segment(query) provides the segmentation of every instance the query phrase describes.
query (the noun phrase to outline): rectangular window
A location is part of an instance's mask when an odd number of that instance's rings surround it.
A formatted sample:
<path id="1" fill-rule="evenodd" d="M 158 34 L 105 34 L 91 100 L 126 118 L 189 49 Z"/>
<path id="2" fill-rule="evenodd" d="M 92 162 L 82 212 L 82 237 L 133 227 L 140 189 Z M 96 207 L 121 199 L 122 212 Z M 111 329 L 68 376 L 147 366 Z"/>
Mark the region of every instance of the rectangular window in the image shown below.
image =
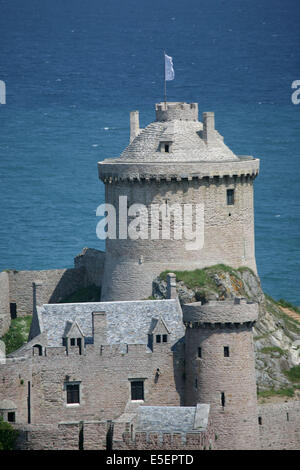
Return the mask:
<path id="1" fill-rule="evenodd" d="M 227 192 L 227 205 L 234 205 L 234 189 L 228 189 Z"/>
<path id="2" fill-rule="evenodd" d="M 169 144 L 165 144 L 165 152 L 168 153 L 169 153 Z"/>
<path id="3" fill-rule="evenodd" d="M 224 346 L 224 357 L 229 357 L 229 346 Z"/>
<path id="4" fill-rule="evenodd" d="M 198 357 L 201 358 L 202 356 L 202 348 L 200 347 L 198 347 Z"/>
<path id="5" fill-rule="evenodd" d="M 71 346 L 75 346 L 75 338 L 71 338 L 70 340 L 70 344 Z"/>
<path id="6" fill-rule="evenodd" d="M 131 400 L 144 400 L 144 382 L 142 381 L 131 381 Z"/>
<path id="7" fill-rule="evenodd" d="M 168 337 L 165 333 L 162 337 L 163 342 L 166 343 L 167 343 L 167 339 Z"/>
<path id="8" fill-rule="evenodd" d="M 17 308 L 16 303 L 10 303 L 10 313 L 11 319 L 15 319 L 17 316 Z"/>
<path id="9" fill-rule="evenodd" d="M 221 404 L 224 409 L 225 406 L 225 393 L 223 392 L 221 392 Z"/>
<path id="10" fill-rule="evenodd" d="M 156 343 L 161 343 L 161 335 L 156 335 Z"/>
<path id="11" fill-rule="evenodd" d="M 15 420 L 15 412 L 8 412 L 7 417 L 8 422 L 13 422 L 14 424 Z"/>
<path id="12" fill-rule="evenodd" d="M 67 403 L 70 404 L 79 404 L 80 402 L 79 384 L 68 384 L 66 385 L 67 395 Z"/>
<path id="13" fill-rule="evenodd" d="M 258 420 L 258 424 L 261 425 L 262 425 L 262 419 L 259 415 Z"/>

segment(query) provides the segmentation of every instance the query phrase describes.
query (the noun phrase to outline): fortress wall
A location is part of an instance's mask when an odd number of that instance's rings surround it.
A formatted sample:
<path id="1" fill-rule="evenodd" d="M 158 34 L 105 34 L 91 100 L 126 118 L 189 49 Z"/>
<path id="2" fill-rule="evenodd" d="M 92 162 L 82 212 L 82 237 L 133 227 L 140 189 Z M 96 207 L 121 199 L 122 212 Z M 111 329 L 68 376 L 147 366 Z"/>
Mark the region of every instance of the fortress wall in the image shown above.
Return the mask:
<path id="1" fill-rule="evenodd" d="M 286 403 L 281 403 L 260 405 L 258 409 L 258 415 L 261 420 L 262 425 L 259 425 L 261 448 L 265 450 L 299 450 L 300 446 L 300 401 L 291 401 Z"/>
<path id="2" fill-rule="evenodd" d="M 101 356 L 99 347 L 95 350 L 91 344 L 85 355 L 73 354 L 67 357 L 64 352 L 50 357 L 46 348 L 46 356 L 33 356 L 27 359 L 32 363 L 32 393 L 31 397 L 32 409 L 32 424 L 45 423 L 54 424 L 60 421 L 71 421 L 109 419 L 115 419 L 123 413 L 127 404 L 131 404 L 130 385 L 130 379 L 139 379 L 144 380 L 144 386 L 145 404 L 158 405 L 182 405 L 183 385 L 183 352 L 180 351 L 175 355 L 162 344 L 160 348 L 156 348 L 154 353 L 146 352 L 146 345 L 129 345 L 128 353 L 120 353 L 119 349 L 105 346 Z M 80 406 L 70 406 L 66 405 L 66 392 L 65 385 L 67 380 L 80 382 Z M 155 377 L 158 367 L 160 371 L 160 375 L 157 381 Z M 20 407 L 24 407 L 26 403 L 18 401 Z"/>
<path id="3" fill-rule="evenodd" d="M 93 285 L 97 286 L 101 286 L 103 271 L 104 268 L 105 252 L 99 250 L 88 248 L 84 248 L 82 252 L 74 258 L 74 264 L 75 268 L 85 268 L 85 286 Z"/>
<path id="4" fill-rule="evenodd" d="M 8 331 L 10 324 L 11 319 L 10 312 L 9 288 L 9 277 L 7 272 L 1 272 L 0 275 L 0 337 L 4 335 Z"/>
<path id="5" fill-rule="evenodd" d="M 82 266 L 81 268 L 45 270 L 39 271 L 9 271 L 10 296 L 10 302 L 15 302 L 17 305 L 17 316 L 32 314 L 33 305 L 32 300 L 33 295 L 32 290 L 32 283 L 40 281 L 43 284 L 37 288 L 37 305 L 41 305 L 44 303 L 56 303 L 67 296 L 71 294 L 78 289 L 84 286 L 85 280 L 85 270 Z"/>
<path id="6" fill-rule="evenodd" d="M 59 423 L 58 426 L 40 425 L 29 425 L 25 426 L 19 425 L 14 425 L 14 428 L 19 430 L 19 436 L 17 442 L 16 448 L 20 450 L 78 450 L 79 446 L 79 432 L 80 424 L 77 422 L 72 422 L 70 423 Z"/>
<path id="7" fill-rule="evenodd" d="M 147 433 L 138 431 L 132 439 L 130 433 L 124 433 L 122 441 L 113 441 L 113 449 L 122 450 L 180 450 L 184 451 L 189 450 L 209 450 L 214 448 L 214 442 L 215 440 L 212 428 L 208 428 L 207 430 L 202 432 L 180 433 L 161 433 L 151 432 Z"/>
<path id="8" fill-rule="evenodd" d="M 0 364 L 0 401 L 4 399 L 8 399 L 13 401 L 17 408 L 16 413 L 16 423 L 28 423 L 28 410 L 27 406 L 28 390 L 28 382 L 32 383 L 31 364 L 29 361 L 24 358 L 18 359 L 12 359 L 6 358 L 6 364 Z"/>
<path id="9" fill-rule="evenodd" d="M 190 270 L 220 263 L 228 264 L 233 267 L 247 266 L 256 271 L 254 250 L 253 180 L 251 177 L 198 179 L 166 182 L 146 181 L 131 183 L 118 181 L 111 184 L 106 184 L 106 202 L 114 205 L 119 213 L 119 195 L 128 197 L 128 207 L 135 203 L 140 203 L 146 205 L 149 214 L 151 204 L 178 204 L 183 208 L 185 204 L 204 204 L 204 244 L 202 248 L 188 249 L 186 239 L 173 240 L 174 219 L 171 217 L 171 230 L 172 238 L 168 240 L 150 240 L 150 229 L 146 240 L 119 239 L 107 239 L 106 244 L 106 250 L 107 254 L 103 281 L 102 300 L 130 300 L 147 298 L 152 292 L 152 280 L 161 272 L 167 269 L 174 270 Z M 235 205 L 227 205 L 226 190 L 235 188 Z M 196 229 L 195 218 L 192 229 Z M 133 219 L 128 218 L 128 224 Z"/>

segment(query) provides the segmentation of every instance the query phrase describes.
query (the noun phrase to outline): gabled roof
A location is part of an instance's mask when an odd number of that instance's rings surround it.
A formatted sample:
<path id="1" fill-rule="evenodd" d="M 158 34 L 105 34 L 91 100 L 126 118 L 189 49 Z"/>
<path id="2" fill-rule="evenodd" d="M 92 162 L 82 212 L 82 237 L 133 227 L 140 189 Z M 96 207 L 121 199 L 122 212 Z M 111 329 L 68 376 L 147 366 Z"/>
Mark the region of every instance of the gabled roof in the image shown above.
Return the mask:
<path id="1" fill-rule="evenodd" d="M 82 330 L 78 324 L 76 320 L 75 321 L 71 321 L 67 320 L 63 337 L 78 337 L 79 334 L 82 337 L 84 337 Z"/>
<path id="2" fill-rule="evenodd" d="M 159 318 L 152 318 L 152 320 L 149 331 L 149 334 L 155 334 L 155 332 L 162 328 L 167 334 L 170 334 L 170 332 L 166 325 L 166 324 L 162 318 L 161 317 Z"/>

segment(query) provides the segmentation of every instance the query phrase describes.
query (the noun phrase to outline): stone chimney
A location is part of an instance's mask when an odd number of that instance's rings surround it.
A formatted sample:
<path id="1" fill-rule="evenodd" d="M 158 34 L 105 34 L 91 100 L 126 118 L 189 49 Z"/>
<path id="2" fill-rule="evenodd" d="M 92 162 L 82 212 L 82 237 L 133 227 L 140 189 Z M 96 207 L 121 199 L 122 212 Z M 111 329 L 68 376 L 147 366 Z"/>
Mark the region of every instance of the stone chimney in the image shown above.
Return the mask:
<path id="1" fill-rule="evenodd" d="M 167 298 L 169 299 L 173 299 L 177 297 L 176 284 L 176 275 L 173 273 L 168 273 L 167 276 Z"/>
<path id="2" fill-rule="evenodd" d="M 38 281 L 36 281 L 32 283 L 33 293 L 33 313 L 37 312 L 36 311 L 37 306 L 41 306 L 43 303 L 41 296 L 41 289 L 38 289 L 38 288 L 43 286 L 42 282 Z"/>
<path id="3" fill-rule="evenodd" d="M 207 143 L 215 139 L 215 123 L 214 112 L 204 112 L 203 115 L 203 138 L 206 143 Z"/>
<path id="4" fill-rule="evenodd" d="M 131 112 L 130 113 L 130 143 L 137 137 L 140 132 L 139 121 L 139 111 L 133 111 Z"/>
<path id="5" fill-rule="evenodd" d="M 93 332 L 94 346 L 96 347 L 100 347 L 105 344 L 107 343 L 107 328 L 106 315 L 105 311 L 101 311 L 99 312 L 93 312 Z"/>

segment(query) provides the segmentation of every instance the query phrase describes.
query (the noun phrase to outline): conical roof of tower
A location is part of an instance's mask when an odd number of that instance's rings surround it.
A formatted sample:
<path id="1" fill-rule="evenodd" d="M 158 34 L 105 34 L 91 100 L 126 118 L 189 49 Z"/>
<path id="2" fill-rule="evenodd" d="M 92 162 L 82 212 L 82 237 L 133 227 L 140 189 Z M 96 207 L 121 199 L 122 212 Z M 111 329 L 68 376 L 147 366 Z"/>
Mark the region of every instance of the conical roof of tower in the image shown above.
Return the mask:
<path id="1" fill-rule="evenodd" d="M 156 105 L 156 121 L 150 124 L 146 128 L 141 129 L 139 133 L 129 145 L 115 161 L 133 162 L 137 163 L 148 162 L 188 162 L 203 161 L 207 162 L 230 161 L 239 161 L 239 158 L 223 143 L 223 137 L 213 127 L 207 140 L 203 128 L 203 124 L 198 119 L 198 107 L 196 103 L 161 103 Z M 165 151 L 165 144 L 169 145 L 168 152 Z M 214 113 L 206 113 L 212 115 Z"/>

